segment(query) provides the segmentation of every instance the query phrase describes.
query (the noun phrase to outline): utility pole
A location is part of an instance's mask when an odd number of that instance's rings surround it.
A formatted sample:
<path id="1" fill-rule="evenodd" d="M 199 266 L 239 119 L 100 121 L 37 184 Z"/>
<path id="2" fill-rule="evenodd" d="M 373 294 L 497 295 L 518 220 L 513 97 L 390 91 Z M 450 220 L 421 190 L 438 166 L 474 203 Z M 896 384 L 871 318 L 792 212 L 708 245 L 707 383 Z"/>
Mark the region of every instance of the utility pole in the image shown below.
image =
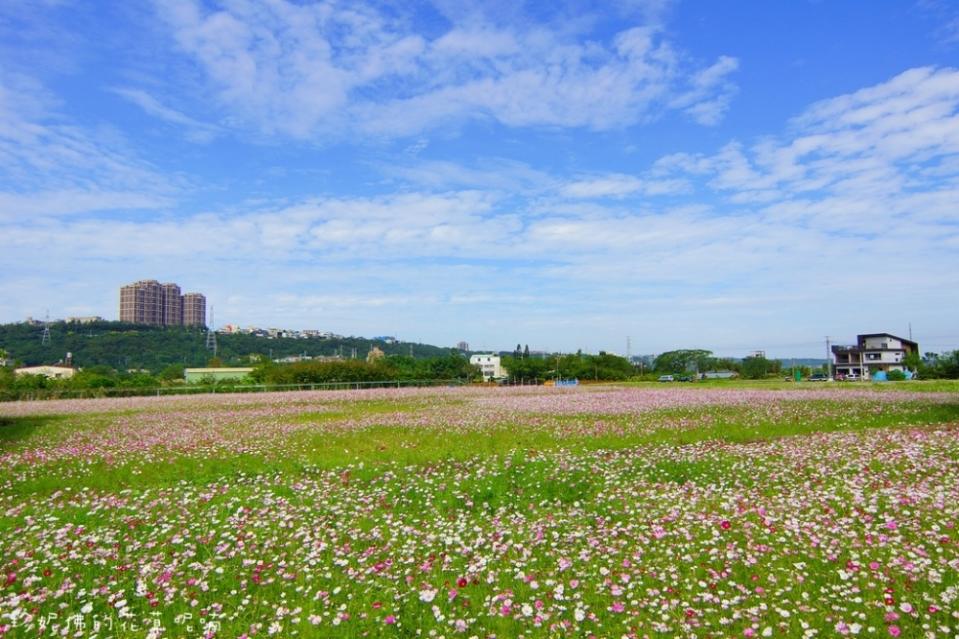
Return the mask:
<path id="1" fill-rule="evenodd" d="M 826 360 L 827 376 L 831 378 L 832 376 L 831 348 L 830 347 L 830 336 L 825 336 L 826 344 L 826 353 L 827 357 Z"/>
<path id="2" fill-rule="evenodd" d="M 631 340 L 630 336 L 627 336 L 626 341 L 626 357 L 627 361 L 631 363 Z"/>

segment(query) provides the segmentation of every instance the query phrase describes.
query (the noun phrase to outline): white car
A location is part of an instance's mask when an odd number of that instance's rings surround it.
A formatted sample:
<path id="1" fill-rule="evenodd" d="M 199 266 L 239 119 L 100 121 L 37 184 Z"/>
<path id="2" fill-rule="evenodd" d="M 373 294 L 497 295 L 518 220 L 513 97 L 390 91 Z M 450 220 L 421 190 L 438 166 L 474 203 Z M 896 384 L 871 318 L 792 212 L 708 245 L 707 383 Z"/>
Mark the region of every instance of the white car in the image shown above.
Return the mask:
<path id="1" fill-rule="evenodd" d="M 673 375 L 663 375 L 658 378 L 659 383 L 660 382 L 672 382 L 675 380 L 674 379 Z"/>

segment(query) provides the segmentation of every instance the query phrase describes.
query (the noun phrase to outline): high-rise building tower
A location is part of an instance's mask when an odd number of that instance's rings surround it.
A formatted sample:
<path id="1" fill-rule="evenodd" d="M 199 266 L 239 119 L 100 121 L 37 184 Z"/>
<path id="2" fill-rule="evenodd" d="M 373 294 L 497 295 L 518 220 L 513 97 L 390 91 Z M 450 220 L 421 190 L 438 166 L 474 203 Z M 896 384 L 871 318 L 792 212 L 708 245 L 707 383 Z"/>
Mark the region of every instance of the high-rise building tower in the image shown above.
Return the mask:
<path id="1" fill-rule="evenodd" d="M 160 284 L 161 293 L 160 298 L 160 325 L 169 326 L 182 325 L 183 321 L 183 300 L 180 287 L 177 284 L 171 283 Z"/>
<path id="2" fill-rule="evenodd" d="M 182 296 L 180 287 L 174 283 L 160 283 L 155 280 L 141 280 L 120 288 L 120 321 L 157 326 L 177 326 L 182 325 L 205 326 L 205 297 L 198 293 L 189 293 Z"/>
<path id="3" fill-rule="evenodd" d="M 187 293 L 183 296 L 182 307 L 182 324 L 186 326 L 193 326 L 206 327 L 206 299 L 204 295 L 199 293 Z"/>
<path id="4" fill-rule="evenodd" d="M 162 292 L 161 285 L 155 280 L 142 280 L 122 287 L 120 291 L 120 321 L 140 324 L 155 325 L 162 325 Z"/>

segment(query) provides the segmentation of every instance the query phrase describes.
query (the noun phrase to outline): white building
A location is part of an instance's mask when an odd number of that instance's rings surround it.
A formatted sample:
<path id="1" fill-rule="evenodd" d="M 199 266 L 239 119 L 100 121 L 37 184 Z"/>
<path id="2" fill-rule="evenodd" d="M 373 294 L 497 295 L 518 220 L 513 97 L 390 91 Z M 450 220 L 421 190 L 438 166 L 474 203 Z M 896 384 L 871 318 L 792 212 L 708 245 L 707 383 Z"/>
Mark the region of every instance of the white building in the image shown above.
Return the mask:
<path id="1" fill-rule="evenodd" d="M 853 346 L 833 346 L 831 350 L 834 358 L 835 375 L 839 377 L 843 376 L 856 375 L 866 379 L 880 371 L 887 372 L 897 370 L 902 371 L 906 370 L 905 359 L 907 355 L 919 352 L 919 345 L 913 341 L 886 333 L 878 334 L 862 334 L 857 336 L 857 344 Z"/>
<path id="2" fill-rule="evenodd" d="M 505 378 L 507 375 L 501 364 L 501 360 L 500 356 L 491 354 L 475 354 L 470 357 L 470 364 L 478 367 L 481 369 L 484 380 L 489 381 L 494 379 Z"/>
<path id="3" fill-rule="evenodd" d="M 59 379 L 64 379 L 72 377 L 75 373 L 75 369 L 70 367 L 53 365 L 55 366 L 36 366 L 19 368 L 14 371 L 15 375 L 39 375 L 50 378 Z"/>

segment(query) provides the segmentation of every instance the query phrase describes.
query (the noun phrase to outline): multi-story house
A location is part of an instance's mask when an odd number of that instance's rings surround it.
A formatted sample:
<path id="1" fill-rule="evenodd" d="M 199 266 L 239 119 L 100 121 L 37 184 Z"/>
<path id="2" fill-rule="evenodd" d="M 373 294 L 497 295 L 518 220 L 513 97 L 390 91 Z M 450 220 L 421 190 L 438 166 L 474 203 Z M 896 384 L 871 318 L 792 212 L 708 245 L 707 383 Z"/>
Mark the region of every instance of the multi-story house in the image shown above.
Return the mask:
<path id="1" fill-rule="evenodd" d="M 916 342 L 887 333 L 857 335 L 857 345 L 847 346 L 831 346 L 834 359 L 835 376 L 840 377 L 857 376 L 866 379 L 881 371 L 887 372 L 897 370 L 906 371 L 905 359 L 910 353 L 919 353 L 919 346 Z"/>
<path id="2" fill-rule="evenodd" d="M 470 357 L 470 364 L 477 366 L 481 369 L 484 380 L 489 381 L 506 377 L 506 373 L 501 364 L 501 359 L 499 355 L 485 354 L 475 354 Z"/>

